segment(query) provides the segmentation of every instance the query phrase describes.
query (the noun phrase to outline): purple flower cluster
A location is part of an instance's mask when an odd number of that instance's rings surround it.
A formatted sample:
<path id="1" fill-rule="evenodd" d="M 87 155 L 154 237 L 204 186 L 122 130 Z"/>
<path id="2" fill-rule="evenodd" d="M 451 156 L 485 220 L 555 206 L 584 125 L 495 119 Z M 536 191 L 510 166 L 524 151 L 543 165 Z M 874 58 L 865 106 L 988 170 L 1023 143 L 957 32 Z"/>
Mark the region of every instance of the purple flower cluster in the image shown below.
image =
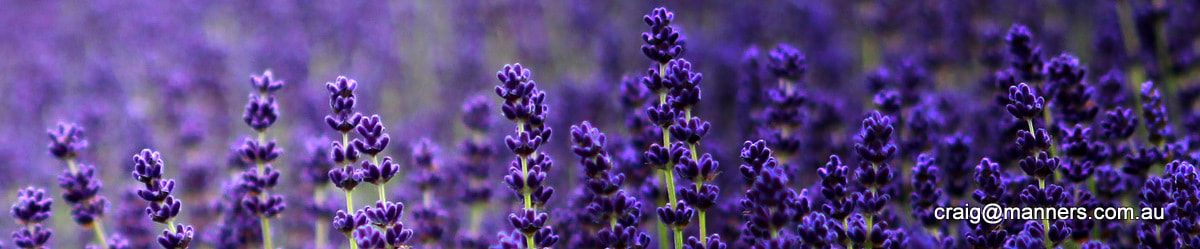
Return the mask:
<path id="1" fill-rule="evenodd" d="M 83 128 L 78 125 L 69 123 L 59 123 L 56 129 L 51 129 L 47 131 L 51 141 L 48 147 L 50 154 L 67 164 L 68 168 L 58 177 L 58 184 L 63 190 L 62 197 L 71 208 L 71 216 L 77 224 L 84 228 L 93 230 L 97 243 L 105 247 L 120 247 L 125 241 L 116 238 L 111 242 L 107 241 L 102 219 L 110 205 L 109 200 L 100 194 L 103 183 L 97 175 L 95 166 L 76 162 L 79 153 L 88 147 L 88 140 L 84 137 Z"/>
<path id="2" fill-rule="evenodd" d="M 248 169 L 242 173 L 239 185 L 245 191 L 240 204 L 253 216 L 259 217 L 264 248 L 273 248 L 270 224 L 270 219 L 275 218 L 287 208 L 282 195 L 272 195 L 268 192 L 275 188 L 279 181 L 281 173 L 271 165 L 282 153 L 275 140 L 266 141 L 266 131 L 277 121 L 279 114 L 279 109 L 274 93 L 283 87 L 284 82 L 275 78 L 271 71 L 266 71 L 262 74 L 250 76 L 250 83 L 256 92 L 250 94 L 243 116 L 243 121 L 257 132 L 257 138 L 246 137 L 239 150 L 245 161 L 252 162 L 256 165 L 253 169 Z"/>
<path id="3" fill-rule="evenodd" d="M 408 241 L 414 237 L 414 230 L 407 228 L 401 221 L 405 205 L 401 202 L 389 202 L 385 186 L 399 171 L 399 165 L 393 162 L 392 157 L 384 156 L 380 161 L 380 156 L 390 144 L 390 136 L 386 133 L 382 118 L 377 115 L 366 117 L 354 110 L 357 99 L 354 92 L 358 85 L 357 81 L 344 77 L 338 77 L 335 81 L 325 83 L 333 113 L 325 117 L 326 125 L 342 134 L 342 141 L 333 141 L 330 150 L 330 158 L 335 165 L 327 174 L 329 182 L 345 192 L 346 210 L 337 210 L 331 220 L 331 228 L 340 232 L 350 239 L 351 248 L 390 248 L 407 247 Z M 372 183 L 377 189 L 378 199 L 373 206 L 367 206 L 362 209 L 354 210 L 353 191 L 362 182 Z M 351 141 L 350 136 L 351 131 L 356 131 L 360 136 Z M 369 160 L 358 161 L 360 156 L 370 156 Z M 322 236 L 323 228 L 318 226 L 317 236 Z M 421 231 L 424 236 L 434 232 Z M 323 205 L 319 202 L 315 205 Z"/>
<path id="4" fill-rule="evenodd" d="M 165 164 L 159 152 L 145 149 L 133 156 L 133 168 L 132 175 L 135 180 L 143 184 L 143 188 L 137 191 L 138 196 L 149 204 L 145 211 L 146 215 L 153 221 L 167 226 L 157 238 L 158 244 L 167 249 L 178 249 L 189 248 L 195 233 L 193 227 L 189 225 L 174 223 L 182 208 L 182 202 L 173 195 L 175 188 L 175 180 L 163 178 Z"/>
<path id="5" fill-rule="evenodd" d="M 538 150 L 544 143 L 549 141 L 552 129 L 546 126 L 546 119 L 550 108 L 544 103 L 546 93 L 538 88 L 530 71 L 519 64 L 513 64 L 504 66 L 497 74 L 500 84 L 495 87 L 496 94 L 504 100 L 501 109 L 503 116 L 516 124 L 516 134 L 506 136 L 505 143 L 508 148 L 516 157 L 509 165 L 504 181 L 519 196 L 524 206 L 507 217 L 514 230 L 514 235 L 519 233 L 520 237 L 509 235 L 498 238 L 498 246 L 504 248 L 515 248 L 522 244 L 524 248 L 541 248 L 552 247 L 558 242 L 559 238 L 547 223 L 549 216 L 545 211 L 546 204 L 554 193 L 554 188 L 546 185 L 547 173 L 553 168 L 553 162 L 549 155 Z"/>
<path id="6" fill-rule="evenodd" d="M 44 190 L 30 186 L 18 191 L 18 199 L 13 205 L 10 213 L 16 223 L 24 228 L 12 233 L 13 242 L 17 247 L 27 249 L 44 248 L 51 238 L 53 232 L 50 228 L 46 228 L 40 223 L 50 218 L 51 206 L 54 199 L 47 197 Z"/>
<path id="7" fill-rule="evenodd" d="M 106 0 L 81 3 L 48 0 L 0 2 L 0 53 L 9 59 L 0 68 L 0 123 L 0 189 L 8 193 L 13 221 L 0 224 L 13 235 L 2 244 L 14 248 L 355 248 L 528 248 L 702 249 L 1099 248 L 1200 249 L 1200 123 L 1199 1 L 1052 1 L 1011 5 L 993 1 L 756 1 L 749 3 L 703 0 L 667 7 L 606 1 L 434 1 L 417 4 L 369 2 L 190 1 L 186 4 L 140 3 L 137 8 Z M 1105 214 L 1116 209 L 1119 217 L 1057 217 L 1044 212 L 1070 210 L 1074 216 Z M 493 81 L 483 69 L 496 61 L 521 61 L 500 67 Z M 983 214 L 998 205 L 1007 216 L 998 222 Z M 553 158 L 575 158 L 568 167 L 555 167 Z M 248 98 L 245 89 L 243 73 L 252 73 Z M 1031 208 L 1016 216 L 1007 208 Z M 530 68 L 540 68 L 536 84 Z"/>

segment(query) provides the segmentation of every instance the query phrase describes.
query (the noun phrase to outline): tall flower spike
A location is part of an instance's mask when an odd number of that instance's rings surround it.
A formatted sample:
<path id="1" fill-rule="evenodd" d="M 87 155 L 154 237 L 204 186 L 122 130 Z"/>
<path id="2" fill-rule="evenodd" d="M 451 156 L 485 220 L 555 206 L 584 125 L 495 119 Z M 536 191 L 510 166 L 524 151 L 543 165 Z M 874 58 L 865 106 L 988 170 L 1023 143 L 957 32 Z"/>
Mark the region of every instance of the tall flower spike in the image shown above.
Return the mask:
<path id="1" fill-rule="evenodd" d="M 270 71 L 266 71 L 261 75 L 251 75 L 251 86 L 254 90 L 250 95 L 250 100 L 246 107 L 243 118 L 247 125 L 256 131 L 256 140 L 247 136 L 245 144 L 242 148 L 242 154 L 257 165 L 254 169 L 247 169 L 243 174 L 241 185 L 248 190 L 247 195 L 242 197 L 242 205 L 253 214 L 259 217 L 264 248 L 273 248 L 272 238 L 269 221 L 287 208 L 282 195 L 272 195 L 268 193 L 278 183 L 279 173 L 271 164 L 282 152 L 274 140 L 266 141 L 266 130 L 275 123 L 279 115 L 278 107 L 274 93 L 284 85 L 284 81 L 277 81 Z"/>
<path id="2" fill-rule="evenodd" d="M 523 208 L 509 215 L 510 224 L 525 237 L 525 248 L 550 247 L 557 243 L 558 237 L 549 226 L 545 226 L 545 221 L 549 214 L 540 211 L 554 192 L 553 188 L 544 184 L 552 163 L 548 155 L 536 152 L 539 146 L 550 138 L 551 129 L 544 126 L 549 107 L 544 104 L 545 92 L 537 88 L 530 71 L 518 63 L 504 66 L 497 74 L 497 78 L 500 82 L 495 88 L 496 95 L 505 101 L 500 108 L 503 116 L 516 124 L 516 134 L 506 136 L 505 143 L 516 156 L 515 160 L 509 163 L 509 167 L 505 176 L 505 183 L 523 200 Z M 502 246 L 506 241 L 500 240 Z"/>
<path id="3" fill-rule="evenodd" d="M 421 205 L 413 212 L 415 234 L 419 240 L 426 245 L 432 245 L 441 241 L 446 229 L 443 225 L 446 216 L 434 194 L 442 189 L 442 182 L 446 179 L 445 174 L 440 167 L 440 163 L 436 159 L 439 149 L 433 142 L 426 138 L 422 138 L 411 146 L 412 164 L 416 170 L 411 175 L 411 181 L 421 193 L 422 199 Z"/>
<path id="4" fill-rule="evenodd" d="M 329 94 L 329 99 L 331 114 L 325 116 L 325 121 L 330 128 L 339 132 L 341 136 L 340 141 L 333 141 L 330 147 L 330 157 L 337 166 L 328 171 L 327 176 L 332 184 L 343 191 L 345 195 L 346 209 L 338 211 L 331 221 L 332 228 L 341 231 L 350 241 L 351 248 L 358 248 L 351 233 L 351 232 L 364 222 L 357 222 L 360 214 L 349 214 L 354 211 L 352 191 L 367 177 L 363 169 L 354 166 L 358 161 L 360 151 L 350 142 L 350 133 L 362 124 L 364 118 L 362 114 L 354 110 L 356 102 L 355 91 L 358 85 L 357 81 L 339 75 L 334 81 L 326 83 L 326 89 Z M 377 144 L 373 143 L 369 145 L 373 150 Z M 373 135 L 374 129 L 365 129 Z M 384 174 L 381 168 L 379 176 Z M 378 131 L 382 132 L 381 124 Z M 366 128 L 375 128 L 374 125 Z M 365 142 L 363 148 L 367 147 Z"/>
<path id="5" fill-rule="evenodd" d="M 157 239 L 160 245 L 168 249 L 182 249 L 188 247 L 194 235 L 193 227 L 181 224 L 173 223 L 182 208 L 182 203 L 172 195 L 175 184 L 175 180 L 162 178 L 163 174 L 164 163 L 159 152 L 144 148 L 140 153 L 133 155 L 134 170 L 133 175 L 136 180 L 143 183 L 144 187 L 138 190 L 138 196 L 150 203 L 145 212 L 153 221 L 167 225 L 167 227 Z"/>
<path id="6" fill-rule="evenodd" d="M 913 192 L 910 197 L 913 212 L 912 216 L 918 220 L 921 224 L 927 228 L 936 228 L 941 222 L 933 216 L 933 206 L 940 203 L 939 200 L 943 194 L 941 189 L 937 186 L 939 182 L 938 175 L 939 170 L 932 156 L 926 154 L 922 154 L 918 156 L 916 165 L 912 167 L 912 185 Z"/>
<path id="7" fill-rule="evenodd" d="M 66 123 L 59 123 L 56 129 L 51 129 L 47 131 L 51 139 L 48 149 L 51 155 L 66 163 L 67 167 L 58 177 L 58 184 L 63 190 L 62 197 L 71 208 L 71 215 L 75 223 L 86 229 L 90 229 L 95 235 L 96 243 L 103 246 L 109 246 L 101 221 L 110 204 L 106 198 L 100 194 L 103 184 L 100 178 L 96 174 L 96 167 L 86 164 L 77 164 L 75 160 L 79 153 L 88 146 L 88 141 L 84 136 L 82 127 L 74 124 Z"/>
<path id="8" fill-rule="evenodd" d="M 605 147 L 607 140 L 606 136 L 585 120 L 582 124 L 571 126 L 572 151 L 579 159 L 580 167 L 587 177 L 585 188 L 592 197 L 586 208 L 588 213 L 596 223 L 609 223 L 608 227 L 601 229 L 595 236 L 609 248 L 644 248 L 648 246 L 649 236 L 643 232 L 638 231 L 642 203 L 621 189 L 626 175 L 614 171 L 615 167 Z"/>
<path id="9" fill-rule="evenodd" d="M 484 139 L 491 127 L 491 112 L 493 107 L 484 95 L 473 95 L 463 103 L 461 120 L 471 133 L 459 143 L 458 150 L 462 156 L 459 160 L 457 169 L 468 176 L 467 183 L 460 200 L 470 208 L 468 225 L 464 232 L 459 233 L 459 245 L 463 248 L 477 248 L 486 247 L 490 239 L 480 231 L 488 204 L 493 194 L 493 190 L 489 183 L 489 172 L 492 167 L 493 159 L 496 153 L 495 147 Z"/>

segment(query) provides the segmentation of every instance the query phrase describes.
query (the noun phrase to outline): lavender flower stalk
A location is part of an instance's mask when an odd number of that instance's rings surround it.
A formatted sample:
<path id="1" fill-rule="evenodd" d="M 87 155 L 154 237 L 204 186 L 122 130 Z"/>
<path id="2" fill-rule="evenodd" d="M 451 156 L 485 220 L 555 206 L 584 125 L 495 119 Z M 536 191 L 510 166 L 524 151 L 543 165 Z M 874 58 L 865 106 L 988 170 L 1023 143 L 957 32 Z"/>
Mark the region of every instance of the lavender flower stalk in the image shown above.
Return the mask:
<path id="1" fill-rule="evenodd" d="M 426 246 L 434 246 L 441 241 L 446 229 L 441 226 L 446 215 L 441 209 L 443 209 L 434 198 L 434 192 L 441 184 L 445 177 L 441 172 L 435 156 L 438 151 L 438 147 L 426 138 L 422 138 L 412 146 L 412 158 L 417 170 L 411 175 L 413 184 L 421 191 L 422 200 L 421 205 L 414 213 L 414 220 L 416 224 L 416 234 L 419 240 Z"/>
<path id="2" fill-rule="evenodd" d="M 855 171 L 859 182 L 866 189 L 862 192 L 855 193 L 851 196 L 855 201 L 855 206 L 861 210 L 862 226 L 847 227 L 848 233 L 859 233 L 864 236 L 850 236 L 854 241 L 856 237 L 863 239 L 855 241 L 869 249 L 873 245 L 883 245 L 885 236 L 883 229 L 887 229 L 887 222 L 874 223 L 874 219 L 886 206 L 891 197 L 888 193 L 884 193 L 879 190 L 891 183 L 893 176 L 889 162 L 896 153 L 896 147 L 890 138 L 894 130 L 890 117 L 883 115 L 877 111 L 873 111 L 864 118 L 858 135 L 859 143 L 855 143 L 855 151 L 863 161 L 861 166 Z"/>
<path id="3" fill-rule="evenodd" d="M 539 153 L 538 148 L 551 137 L 552 128 L 544 126 L 549 108 L 544 104 L 545 92 L 537 88 L 530 71 L 519 64 L 505 65 L 496 75 L 501 84 L 495 87 L 495 92 L 504 102 L 501 107 L 502 113 L 507 119 L 516 123 L 516 135 L 505 136 L 506 145 L 517 157 L 510 165 L 504 180 L 512 190 L 521 195 L 524 209 L 509 215 L 509 223 L 525 237 L 525 248 L 534 248 L 550 247 L 557 243 L 558 237 L 550 226 L 545 225 L 549 217 L 546 212 L 540 212 L 554 192 L 553 187 L 545 186 L 546 174 L 554 166 L 549 156 L 543 152 Z"/>
<path id="4" fill-rule="evenodd" d="M 326 87 L 329 93 L 330 105 L 333 113 L 324 117 L 327 125 L 341 134 L 342 139 L 332 143 L 330 155 L 333 161 L 339 166 L 329 171 L 328 176 L 331 183 L 336 187 L 344 191 L 346 203 L 346 210 L 337 212 L 332 221 L 332 227 L 342 232 L 351 242 L 351 249 L 359 246 L 353 240 L 352 232 L 360 225 L 364 224 L 365 215 L 354 211 L 352 190 L 364 180 L 364 174 L 361 169 L 352 166 L 358 161 L 359 151 L 349 144 L 350 132 L 356 128 L 363 119 L 362 114 L 353 110 L 356 100 L 354 92 L 358 82 L 340 75 L 334 82 L 327 82 Z"/>
<path id="5" fill-rule="evenodd" d="M 706 222 L 706 211 L 715 205 L 720 189 L 716 185 L 705 183 L 712 181 L 718 173 L 718 163 L 709 152 L 698 157 L 697 146 L 710 129 L 711 125 L 697 116 L 693 115 L 693 110 L 702 98 L 700 86 L 703 75 L 692 71 L 692 66 L 686 59 L 676 59 L 668 62 L 668 78 L 675 83 L 676 87 L 673 91 L 671 103 L 677 108 L 682 109 L 684 113 L 684 117 L 679 117 L 669 129 L 670 133 L 676 140 L 681 141 L 687 146 L 673 169 L 682 178 L 692 182 L 692 186 L 677 190 L 683 199 L 691 207 L 696 209 L 699 221 L 698 225 L 700 233 L 699 240 L 701 244 L 708 244 L 708 238 Z"/>
<path id="6" fill-rule="evenodd" d="M 1051 156 L 1053 141 L 1047 131 L 1041 128 L 1035 130 L 1032 121 L 1034 117 L 1043 113 L 1045 100 L 1026 84 L 1022 83 L 1009 89 L 1009 104 L 1005 107 L 1013 117 L 1026 121 L 1029 131 L 1018 130 L 1016 146 L 1027 154 L 1019 163 L 1021 170 L 1038 181 L 1038 186 L 1028 186 L 1020 192 L 1020 198 L 1023 204 L 1029 207 L 1052 207 L 1062 205 L 1067 198 L 1068 194 L 1064 192 L 1062 186 L 1054 184 L 1047 185 L 1060 166 L 1060 158 Z M 1049 220 L 1041 220 L 1040 226 L 1026 224 L 1024 232 L 1035 233 L 1042 233 L 1041 239 L 1046 248 L 1053 248 L 1066 236 L 1057 236 L 1051 237 L 1052 234 L 1061 234 L 1063 225 L 1057 224 L 1052 227 Z M 1069 227 L 1065 233 L 1070 234 Z"/>
<path id="7" fill-rule="evenodd" d="M 256 164 L 254 171 L 248 170 L 242 174 L 241 185 L 247 190 L 247 194 L 242 200 L 242 205 L 254 215 L 259 217 L 264 248 L 273 249 L 271 232 L 270 219 L 278 216 L 286 207 L 282 196 L 268 194 L 278 182 L 280 173 L 270 164 L 281 155 L 282 149 L 277 147 L 275 140 L 266 141 L 266 131 L 278 120 L 279 112 L 274 92 L 283 87 L 284 82 L 276 79 L 269 70 L 260 75 L 252 75 L 250 82 L 256 93 L 251 93 L 243 115 L 243 121 L 256 132 L 256 139 L 246 138 L 240 150 L 244 157 Z"/>
<path id="8" fill-rule="evenodd" d="M 176 182 L 172 179 L 163 179 L 163 173 L 165 165 L 159 152 L 145 149 L 133 156 L 134 168 L 132 172 L 133 178 L 144 185 L 143 189 L 138 189 L 138 196 L 150 203 L 145 212 L 149 218 L 158 223 L 164 224 L 168 227 L 157 238 L 158 243 L 165 249 L 181 249 L 188 248 L 194 236 L 193 228 L 189 225 L 178 224 L 174 222 L 182 207 L 182 203 L 172 195 Z"/>
<path id="9" fill-rule="evenodd" d="M 609 226 L 600 230 L 596 236 L 605 244 L 606 248 L 623 249 L 643 249 L 649 246 L 649 236 L 643 232 L 638 231 L 637 225 L 641 215 L 641 202 L 621 189 L 625 179 L 625 175 L 621 173 L 615 173 L 613 162 L 605 148 L 607 137 L 585 120 L 583 124 L 571 126 L 571 137 L 574 144 L 572 150 L 580 159 L 580 166 L 588 178 L 584 187 L 593 196 L 587 206 L 587 213 L 593 218 L 593 222 L 600 223 L 607 221 Z"/>
<path id="10" fill-rule="evenodd" d="M 53 199 L 46 196 L 45 191 L 42 189 L 30 186 L 18 191 L 18 199 L 13 205 L 10 213 L 17 225 L 23 226 L 22 230 L 12 232 L 13 243 L 18 247 L 28 249 L 44 248 L 45 244 L 49 241 L 53 232 L 50 228 L 45 228 L 40 224 L 51 216 L 51 210 Z"/>
<path id="11" fill-rule="evenodd" d="M 675 14 L 664 8 L 659 7 L 643 17 L 643 21 L 650 27 L 650 32 L 642 32 L 642 38 L 645 43 L 641 46 L 643 54 L 657 64 L 648 69 L 646 75 L 640 80 L 650 91 L 658 95 L 657 105 L 646 108 L 646 115 L 652 123 L 657 124 L 662 132 L 662 144 L 653 144 L 645 154 L 647 163 L 653 167 L 663 172 L 668 199 L 668 203 L 658 210 L 662 222 L 674 221 L 685 226 L 688 220 L 666 219 L 660 214 L 672 213 L 684 214 L 693 212 L 690 207 L 680 206 L 684 202 L 677 202 L 673 165 L 674 161 L 682 156 L 682 146 L 677 147 L 671 143 L 670 127 L 681 115 L 681 111 L 671 102 L 678 97 L 689 97 L 694 94 L 698 100 L 699 93 L 676 91 L 676 83 L 667 74 L 668 63 L 683 54 L 686 40 L 671 24 Z M 681 229 L 674 229 L 674 242 L 676 249 L 681 248 L 683 244 L 683 237 Z M 672 218 L 692 218 L 689 216 L 684 217 L 673 214 Z M 671 205 L 677 205 L 673 211 Z"/>
<path id="12" fill-rule="evenodd" d="M 789 178 L 763 139 L 755 142 L 745 141 L 740 155 L 745 163 L 739 170 L 750 185 L 749 189 L 745 191 L 745 198 L 740 203 L 744 210 L 745 227 L 754 242 L 753 247 L 758 248 L 794 248 L 798 240 L 794 234 L 782 233 L 809 214 L 810 207 L 806 190 L 797 194 L 788 184 Z"/>
<path id="13" fill-rule="evenodd" d="M 99 194 L 103 185 L 101 181 L 96 175 L 96 167 L 86 164 L 77 164 L 75 160 L 79 153 L 88 147 L 88 141 L 83 136 L 84 129 L 76 124 L 66 123 L 59 123 L 56 129 L 47 130 L 51 142 L 48 146 L 49 153 L 67 164 L 68 168 L 58 178 L 58 185 L 64 189 L 63 198 L 71 207 L 71 214 L 76 223 L 84 228 L 93 230 L 97 244 L 109 247 L 104 230 L 102 219 L 109 206 L 108 199 Z"/>
<path id="14" fill-rule="evenodd" d="M 462 122 L 470 132 L 467 138 L 463 139 L 459 146 L 459 151 L 462 156 L 459 168 L 469 176 L 468 185 L 465 190 L 463 202 L 470 207 L 467 233 L 462 242 L 464 248 L 468 245 L 487 245 L 483 237 L 479 236 L 481 223 L 484 217 L 484 213 L 492 196 L 492 189 L 486 184 L 489 170 L 495 154 L 495 150 L 492 145 L 484 141 L 484 137 L 490 129 L 491 125 L 489 116 L 492 105 L 481 95 L 476 95 L 467 99 L 462 106 Z"/>
<path id="15" fill-rule="evenodd" d="M 769 69 L 778 79 L 777 87 L 767 91 L 768 105 L 764 110 L 763 115 L 767 126 L 759 129 L 760 134 L 767 139 L 769 145 L 774 148 L 775 154 L 781 164 L 787 165 L 789 156 L 798 154 L 801 146 L 801 139 L 797 131 L 803 124 L 804 115 L 803 106 L 807 99 L 804 92 L 797 86 L 805 75 L 807 67 L 806 58 L 800 51 L 786 44 L 780 44 L 770 52 Z"/>

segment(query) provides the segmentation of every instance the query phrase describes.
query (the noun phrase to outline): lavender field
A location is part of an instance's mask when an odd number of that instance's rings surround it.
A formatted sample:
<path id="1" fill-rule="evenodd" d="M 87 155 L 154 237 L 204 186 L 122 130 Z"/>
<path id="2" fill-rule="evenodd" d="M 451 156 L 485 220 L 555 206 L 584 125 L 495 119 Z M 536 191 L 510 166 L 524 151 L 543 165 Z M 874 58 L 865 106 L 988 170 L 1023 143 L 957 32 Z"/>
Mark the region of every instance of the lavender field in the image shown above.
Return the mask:
<path id="1" fill-rule="evenodd" d="M 1200 249 L 1200 53 L 1200 0 L 1013 0 L 701 1 L 475 0 L 447 1 L 112 1 L 0 1 L 0 204 L 11 209 L 0 221 L 1 248 L 362 248 L 612 248 L 616 249 L 969 248 Z M 1071 210 L 1072 216 L 1014 214 L 995 220 L 986 207 Z M 1127 208 L 1134 215 L 1106 217 L 1099 211 Z"/>

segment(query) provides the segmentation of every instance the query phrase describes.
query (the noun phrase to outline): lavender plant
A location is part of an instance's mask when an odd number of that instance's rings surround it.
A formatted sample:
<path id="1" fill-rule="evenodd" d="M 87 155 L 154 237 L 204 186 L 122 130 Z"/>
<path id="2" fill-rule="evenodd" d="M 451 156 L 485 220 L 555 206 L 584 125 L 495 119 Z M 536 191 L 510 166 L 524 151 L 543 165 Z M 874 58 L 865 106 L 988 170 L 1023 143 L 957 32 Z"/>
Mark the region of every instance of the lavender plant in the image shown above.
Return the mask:
<path id="1" fill-rule="evenodd" d="M 1200 157 L 1200 63 L 1195 63 L 1198 28 L 1195 1 L 1037 1 L 1009 6 L 995 1 L 756 1 L 749 3 L 701 0 L 663 7 L 607 1 L 448 1 L 414 4 L 203 1 L 142 3 L 132 9 L 116 1 L 0 1 L 0 43 L 0 101 L 0 172 L 15 222 L 0 225 L 15 235 L 2 243 L 8 248 L 150 248 L 157 247 L 256 248 L 714 248 L 1200 248 L 1195 165 Z M 1148 219 L 1009 219 L 996 223 L 937 217 L 938 208 L 991 206 L 1010 208 L 1153 208 Z M 155 148 L 179 161 L 167 177 L 156 154 L 138 155 L 146 183 L 105 179 L 140 148 Z M 266 66 L 273 70 L 252 76 L 250 100 L 238 98 L 245 86 L 233 73 Z M 490 85 L 480 69 L 488 62 L 522 60 L 503 69 Z M 360 92 L 356 80 L 339 76 L 321 88 L 306 81 L 348 73 L 373 86 Z M 515 131 L 493 134 L 497 106 Z M 579 159 L 563 171 L 553 171 L 551 156 Z M 506 167 L 495 167 L 498 145 L 510 149 Z M 495 195 L 498 173 L 516 194 Z M 49 149 L 28 145 L 46 140 L 37 132 L 51 126 Z M 569 130 L 570 138 L 551 141 L 551 129 Z M 541 68 L 542 84 L 534 84 L 527 67 Z M 472 94 L 494 88 L 502 101 Z M 625 36 L 641 32 L 634 54 Z M 55 183 L 61 186 L 48 192 L 25 188 Z M 279 157 L 284 148 L 303 148 L 293 157 Z M 66 205 L 49 213 L 51 195 Z M 285 202 L 303 211 L 282 213 Z M 55 128 L 55 119 L 79 122 Z M 49 150 L 54 157 L 28 157 Z M 237 131 L 244 122 L 254 134 Z"/>
<path id="2" fill-rule="evenodd" d="M 607 227 L 603 228 L 594 235 L 608 248 L 642 249 L 650 246 L 650 239 L 648 235 L 638 230 L 642 203 L 636 198 L 627 193 L 622 187 L 626 178 L 624 174 L 614 173 L 616 167 L 606 148 L 607 137 L 587 121 L 571 127 L 572 152 L 579 157 L 580 167 L 588 179 L 583 183 L 591 199 L 586 208 L 589 215 L 594 223 L 608 223 Z"/>
<path id="3" fill-rule="evenodd" d="M 278 183 L 280 176 L 280 171 L 276 170 L 271 163 L 277 159 L 282 152 L 275 140 L 267 141 L 266 136 L 267 131 L 278 119 L 279 113 L 278 106 L 274 93 L 283 87 L 284 82 L 276 79 L 269 69 L 262 74 L 251 76 L 250 84 L 257 92 L 251 93 L 243 115 L 243 121 L 257 133 L 256 139 L 246 138 L 240 149 L 242 156 L 255 164 L 254 170 L 248 170 L 243 173 L 240 184 L 247 192 L 240 203 L 251 213 L 259 218 L 264 248 L 274 248 L 271 233 L 270 219 L 275 218 L 287 208 L 282 195 L 271 195 L 270 193 Z"/>
<path id="4" fill-rule="evenodd" d="M 462 113 L 461 122 L 470 130 L 470 134 L 460 142 L 458 147 L 461 159 L 458 168 L 467 174 L 469 178 L 463 194 L 462 202 L 470 208 L 466 234 L 460 232 L 459 245 L 464 248 L 484 248 L 488 243 L 485 236 L 480 236 L 483 221 L 488 204 L 492 197 L 492 188 L 487 184 L 491 164 L 495 155 L 495 148 L 484 140 L 491 127 L 489 111 L 494 107 L 481 95 L 474 95 L 466 100 L 462 105 Z"/>
<path id="5" fill-rule="evenodd" d="M 81 151 L 88 147 L 88 140 L 83 137 L 83 128 L 75 124 L 67 123 L 59 123 L 56 129 L 51 129 L 47 131 L 51 141 L 48 147 L 50 154 L 67 164 L 68 168 L 58 177 L 58 185 L 64 189 L 62 197 L 71 207 L 71 214 L 76 223 L 85 229 L 92 229 L 95 236 L 95 242 L 106 247 L 115 246 L 107 242 L 102 219 L 110 204 L 106 198 L 100 194 L 103 183 L 96 175 L 96 167 L 88 164 L 77 164 L 76 159 Z"/>
<path id="6" fill-rule="evenodd" d="M 530 71 L 518 63 L 504 66 L 497 74 L 500 84 L 495 87 L 495 92 L 505 102 L 500 106 L 503 116 L 516 124 L 516 134 L 506 136 L 505 143 L 508 149 L 517 156 L 509 165 L 504 181 L 520 198 L 524 207 L 508 216 L 509 224 L 525 238 L 524 248 L 542 248 L 554 246 L 558 241 L 558 237 L 550 226 L 546 225 L 549 215 L 543 211 L 547 202 L 554 192 L 554 188 L 544 185 L 547 173 L 553 167 L 553 162 L 547 153 L 537 151 L 550 137 L 553 129 L 545 126 L 549 108 L 544 104 L 545 92 L 537 88 Z M 499 243 L 506 244 L 505 238 L 500 238 Z"/>
<path id="7" fill-rule="evenodd" d="M 165 164 L 158 152 L 147 149 L 143 149 L 140 153 L 133 155 L 133 179 L 143 184 L 143 188 L 138 190 L 138 196 L 149 203 L 145 213 L 153 221 L 165 225 L 166 229 L 157 238 L 158 244 L 167 249 L 176 249 L 189 248 L 195 233 L 193 227 L 189 225 L 175 223 L 176 219 L 182 208 L 182 202 L 174 197 L 175 181 L 164 177 Z"/>
<path id="8" fill-rule="evenodd" d="M 12 241 L 17 247 L 28 249 L 44 248 L 51 238 L 53 232 L 50 228 L 46 228 L 40 223 L 50 218 L 53 199 L 46 196 L 45 191 L 41 189 L 30 186 L 18 191 L 18 200 L 12 206 L 10 213 L 16 223 L 23 227 L 12 233 Z"/>
<path id="9" fill-rule="evenodd" d="M 415 223 L 417 238 L 427 247 L 434 247 L 440 243 L 446 230 L 443 226 L 446 214 L 441 210 L 446 207 L 439 205 L 433 194 L 446 179 L 435 158 L 439 148 L 426 138 L 417 141 L 412 147 L 412 161 L 416 169 L 411 176 L 411 180 L 420 192 L 422 201 L 419 207 L 414 213 L 413 218 Z"/>
<path id="10" fill-rule="evenodd" d="M 341 134 L 341 141 L 333 141 L 330 150 L 331 158 L 335 164 L 340 165 L 328 171 L 329 181 L 336 187 L 345 192 L 346 209 L 338 211 L 332 220 L 332 228 L 342 232 L 351 242 L 351 247 L 356 249 L 358 245 L 354 241 L 357 236 L 352 236 L 352 232 L 360 226 L 365 225 L 365 213 L 361 211 L 354 211 L 352 191 L 365 179 L 365 173 L 359 168 L 354 167 L 354 163 L 358 160 L 359 152 L 356 148 L 350 145 L 350 132 L 362 122 L 363 118 L 362 114 L 354 111 L 356 100 L 354 92 L 358 85 L 357 81 L 345 77 L 340 75 L 334 82 L 326 82 L 326 88 L 329 92 L 330 106 L 334 113 L 325 117 L 325 121 L 328 126 Z"/>

